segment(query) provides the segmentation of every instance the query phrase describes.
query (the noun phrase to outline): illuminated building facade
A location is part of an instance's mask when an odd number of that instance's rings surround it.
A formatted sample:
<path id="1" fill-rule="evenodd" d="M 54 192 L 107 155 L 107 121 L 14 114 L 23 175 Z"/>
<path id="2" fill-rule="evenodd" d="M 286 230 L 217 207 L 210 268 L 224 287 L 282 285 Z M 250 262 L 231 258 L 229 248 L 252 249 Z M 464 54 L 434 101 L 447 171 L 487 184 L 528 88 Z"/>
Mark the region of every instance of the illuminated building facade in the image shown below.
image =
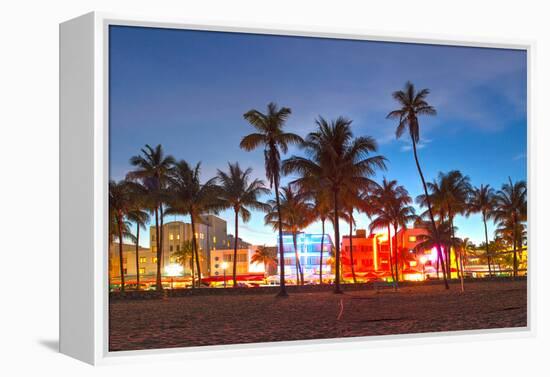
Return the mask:
<path id="1" fill-rule="evenodd" d="M 153 252 L 148 248 L 139 247 L 138 260 L 140 276 L 140 283 L 149 282 L 154 282 L 156 275 L 156 253 Z M 136 252 L 135 245 L 129 244 L 123 244 L 123 266 L 126 284 L 136 284 Z M 119 245 L 116 241 L 109 246 L 109 276 L 112 283 L 120 283 L 120 268 Z"/>
<path id="2" fill-rule="evenodd" d="M 421 258 L 424 251 L 414 250 L 419 241 L 418 236 L 422 234 L 426 234 L 426 230 L 422 228 L 414 228 L 412 229 L 402 229 L 398 231 L 397 236 L 393 235 L 389 238 L 387 233 L 377 233 L 367 234 L 365 230 L 359 228 L 352 237 L 353 265 L 357 281 L 360 281 L 391 278 L 390 254 L 393 244 L 397 240 L 399 260 L 399 272 L 401 277 L 406 280 L 418 280 L 422 278 L 426 268 L 431 269 L 432 258 Z M 348 234 L 342 238 L 341 257 L 343 278 L 348 281 L 352 279 L 352 263 L 350 249 L 350 238 Z M 423 265 L 420 260 L 424 261 Z"/>
<path id="3" fill-rule="evenodd" d="M 257 250 L 253 247 L 237 249 L 236 264 L 236 270 L 237 280 L 251 280 L 260 281 L 264 279 L 265 275 L 264 265 L 261 263 L 251 263 L 252 257 Z M 234 249 L 218 249 L 211 251 L 210 262 L 210 268 L 211 274 L 209 278 L 205 278 L 204 281 L 221 282 L 225 271 L 225 274 L 227 281 L 232 281 Z"/>
<path id="4" fill-rule="evenodd" d="M 203 215 L 200 222 L 195 224 L 195 230 L 202 276 L 208 276 L 211 274 L 210 265 L 210 256 L 212 250 L 223 249 L 229 248 L 232 244 L 232 237 L 227 235 L 227 224 L 225 220 L 213 215 Z M 192 241 L 192 229 L 191 224 L 179 221 L 174 221 L 163 224 L 164 233 L 163 238 L 163 252 L 164 256 L 162 262 L 163 268 L 175 262 L 175 257 L 172 255 L 183 248 L 186 241 Z M 156 226 L 150 226 L 150 243 L 152 252 L 156 253 Z M 187 276 L 190 272 L 188 267 L 184 272 Z"/>
<path id="5" fill-rule="evenodd" d="M 321 253 L 323 258 L 323 274 L 329 275 L 332 270 L 330 263 L 330 251 L 333 246 L 331 237 L 327 234 L 324 235 L 323 250 L 321 251 L 321 245 L 322 234 L 315 234 L 299 233 L 297 236 L 297 249 L 299 261 L 306 280 L 317 280 L 320 267 Z M 293 238 L 292 234 L 285 233 L 283 236 L 283 247 L 285 262 L 285 275 L 291 278 L 296 278 L 296 262 Z"/>

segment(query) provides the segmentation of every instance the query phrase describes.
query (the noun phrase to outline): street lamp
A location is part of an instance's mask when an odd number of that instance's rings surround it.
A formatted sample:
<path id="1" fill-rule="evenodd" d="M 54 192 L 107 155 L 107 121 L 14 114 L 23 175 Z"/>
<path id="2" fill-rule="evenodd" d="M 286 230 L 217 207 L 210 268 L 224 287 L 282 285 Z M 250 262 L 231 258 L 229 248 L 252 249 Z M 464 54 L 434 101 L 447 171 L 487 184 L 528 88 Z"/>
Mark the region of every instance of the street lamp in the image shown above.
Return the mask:
<path id="1" fill-rule="evenodd" d="M 226 288 L 226 271 L 228 266 L 227 262 L 222 262 L 221 267 L 223 269 L 224 279 L 224 288 Z"/>
<path id="2" fill-rule="evenodd" d="M 426 263 L 428 259 L 424 254 L 420 259 L 420 261 L 422 265 L 423 280 L 425 280 L 425 263 Z"/>

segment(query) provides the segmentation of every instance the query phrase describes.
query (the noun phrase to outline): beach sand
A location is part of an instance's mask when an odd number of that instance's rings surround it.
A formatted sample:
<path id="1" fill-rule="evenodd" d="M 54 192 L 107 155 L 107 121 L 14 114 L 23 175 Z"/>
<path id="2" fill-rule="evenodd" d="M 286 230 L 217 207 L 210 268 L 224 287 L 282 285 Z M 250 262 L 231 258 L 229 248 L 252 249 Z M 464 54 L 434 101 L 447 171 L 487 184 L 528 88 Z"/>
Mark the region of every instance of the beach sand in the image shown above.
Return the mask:
<path id="1" fill-rule="evenodd" d="M 110 302 L 110 325 L 109 344 L 112 351 L 282 341 L 447 331 L 520 327 L 527 327 L 527 281 L 466 282 L 466 293 L 460 293 L 460 284 L 453 284 L 447 292 L 442 285 L 428 285 L 402 288 L 396 294 L 392 289 L 356 291 L 337 296 L 331 292 L 296 293 L 285 299 L 263 294 L 174 297 L 161 300 L 122 300 Z"/>

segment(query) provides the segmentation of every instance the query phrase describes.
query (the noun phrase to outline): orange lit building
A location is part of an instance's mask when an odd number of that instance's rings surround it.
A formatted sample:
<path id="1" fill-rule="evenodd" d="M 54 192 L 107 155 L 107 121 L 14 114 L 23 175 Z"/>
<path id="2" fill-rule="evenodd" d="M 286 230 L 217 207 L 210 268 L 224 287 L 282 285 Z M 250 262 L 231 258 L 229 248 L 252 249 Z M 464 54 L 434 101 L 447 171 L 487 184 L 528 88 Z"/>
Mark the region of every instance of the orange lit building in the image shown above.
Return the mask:
<path id="1" fill-rule="evenodd" d="M 421 280 L 426 277 L 430 277 L 433 272 L 431 250 L 425 251 L 415 250 L 418 236 L 426 233 L 426 229 L 420 228 L 398 230 L 397 236 L 392 235 L 390 240 L 387 233 L 377 233 L 367 234 L 365 230 L 359 228 L 352 237 L 353 257 L 353 264 L 357 280 L 362 281 L 382 279 L 391 280 L 390 251 L 397 238 L 400 279 L 409 280 Z M 349 282 L 352 278 L 352 274 L 349 235 L 342 238 L 342 278 Z"/>

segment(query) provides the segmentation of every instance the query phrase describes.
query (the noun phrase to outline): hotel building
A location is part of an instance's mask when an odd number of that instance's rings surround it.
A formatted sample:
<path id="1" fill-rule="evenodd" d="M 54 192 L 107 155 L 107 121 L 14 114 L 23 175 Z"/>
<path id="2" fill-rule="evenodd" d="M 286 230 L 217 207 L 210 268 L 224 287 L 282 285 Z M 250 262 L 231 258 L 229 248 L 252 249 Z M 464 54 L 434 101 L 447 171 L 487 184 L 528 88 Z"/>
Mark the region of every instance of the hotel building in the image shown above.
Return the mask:
<path id="1" fill-rule="evenodd" d="M 253 247 L 237 249 L 236 264 L 236 270 L 237 280 L 242 281 L 262 281 L 265 277 L 265 272 L 263 263 L 251 263 L 252 257 L 257 249 Z M 222 282 L 225 276 L 226 282 L 232 281 L 234 249 L 217 249 L 210 252 L 210 269 L 211 273 L 210 278 L 202 279 L 206 282 Z"/>
<path id="2" fill-rule="evenodd" d="M 213 215 L 205 215 L 201 217 L 201 222 L 195 223 L 195 229 L 201 272 L 203 276 L 209 276 L 211 272 L 210 269 L 210 255 L 212 250 L 229 248 L 233 243 L 233 237 L 227 236 L 227 224 L 225 220 Z M 173 254 L 180 250 L 186 241 L 192 241 L 192 230 L 191 224 L 179 221 L 174 221 L 163 224 L 163 255 L 164 255 L 162 263 L 163 268 L 170 264 L 175 263 L 175 258 Z M 156 226 L 150 226 L 150 243 L 152 252 L 156 254 Z M 183 271 L 187 276 L 191 271 Z"/>
<path id="3" fill-rule="evenodd" d="M 156 265 L 157 258 L 155 252 L 148 248 L 139 247 L 138 257 L 140 277 L 140 283 L 151 283 L 155 282 L 157 263 Z M 126 284 L 136 284 L 136 247 L 132 244 L 123 244 L 123 266 Z M 109 246 L 109 276 L 112 283 L 120 283 L 120 268 L 119 243 L 115 242 Z"/>
<path id="4" fill-rule="evenodd" d="M 297 250 L 299 261 L 306 280 L 317 280 L 319 272 L 321 253 L 323 257 L 323 274 L 331 275 L 330 255 L 333 245 L 331 237 L 327 234 L 324 235 L 323 248 L 321 252 L 321 242 L 322 234 L 315 234 L 299 233 L 297 236 Z M 286 233 L 283 236 L 283 247 L 285 262 L 285 275 L 292 279 L 296 279 L 296 262 L 293 238 L 292 234 Z"/>
<path id="5" fill-rule="evenodd" d="M 417 236 L 427 233 L 426 229 L 420 228 L 411 229 L 402 229 L 388 239 L 388 233 L 377 233 L 367 234 L 364 229 L 358 229 L 352 239 L 353 263 L 356 279 L 360 281 L 391 278 L 390 253 L 394 243 L 397 239 L 399 262 L 399 272 L 402 279 L 409 280 L 418 280 L 423 277 L 423 273 L 432 274 L 434 260 L 430 249 L 425 259 L 421 258 L 425 253 L 415 249 L 419 241 Z M 345 280 L 352 279 L 350 244 L 350 235 L 342 237 L 342 275 Z M 423 265 L 420 260 L 424 261 Z"/>

